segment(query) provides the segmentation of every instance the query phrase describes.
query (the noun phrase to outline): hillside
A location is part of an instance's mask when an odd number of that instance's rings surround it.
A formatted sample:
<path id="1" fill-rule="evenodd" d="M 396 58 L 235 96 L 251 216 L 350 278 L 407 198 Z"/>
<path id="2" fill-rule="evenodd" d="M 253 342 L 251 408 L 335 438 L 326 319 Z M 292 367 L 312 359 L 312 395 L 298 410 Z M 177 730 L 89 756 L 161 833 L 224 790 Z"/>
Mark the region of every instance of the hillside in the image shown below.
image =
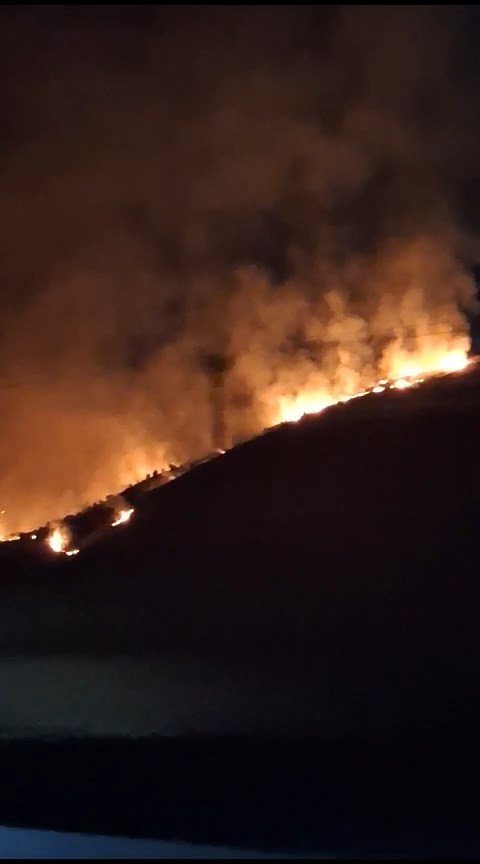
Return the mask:
<path id="1" fill-rule="evenodd" d="M 344 712 L 354 697 L 362 716 L 372 714 L 371 692 L 382 692 L 382 708 L 390 717 L 425 702 L 426 710 L 442 702 L 446 681 L 462 714 L 474 712 L 473 678 L 477 655 L 477 533 L 480 486 L 479 438 L 480 372 L 476 366 L 470 371 L 432 381 L 415 390 L 368 396 L 292 424 L 282 425 L 146 495 L 130 523 L 106 534 L 73 559 L 55 560 L 9 548 L 4 556 L 0 589 L 0 646 L 5 655 L 103 657 L 152 655 L 202 657 L 235 664 L 240 680 L 265 664 L 256 686 L 275 677 L 268 664 L 274 662 L 278 675 L 297 680 L 298 673 L 326 683 Z"/>
<path id="2" fill-rule="evenodd" d="M 453 850 L 467 858 L 478 848 L 478 803 L 474 784 L 478 771 L 478 548 L 480 371 L 476 365 L 466 373 L 429 382 L 417 390 L 372 395 L 270 431 L 140 497 L 131 522 L 98 536 L 74 558 L 46 554 L 44 544 L 4 544 L 1 550 L 0 615 L 0 758 L 6 784 L 0 803 L 0 818 L 4 823 L 137 836 L 173 838 L 273 849 L 373 852 Z"/>

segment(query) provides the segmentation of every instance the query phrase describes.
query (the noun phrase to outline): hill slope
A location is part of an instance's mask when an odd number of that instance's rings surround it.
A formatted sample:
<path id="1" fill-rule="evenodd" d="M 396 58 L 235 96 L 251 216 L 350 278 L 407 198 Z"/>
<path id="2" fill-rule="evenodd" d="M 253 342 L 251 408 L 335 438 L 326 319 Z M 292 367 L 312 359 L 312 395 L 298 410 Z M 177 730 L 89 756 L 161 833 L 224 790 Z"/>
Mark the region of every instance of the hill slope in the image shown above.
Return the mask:
<path id="1" fill-rule="evenodd" d="M 377 721 L 377 695 L 390 718 L 401 710 L 410 721 L 424 707 L 430 717 L 443 702 L 446 687 L 464 722 L 476 715 L 475 668 L 478 657 L 477 530 L 480 494 L 479 429 L 480 375 L 477 367 L 470 372 L 433 381 L 414 391 L 365 397 L 296 424 L 280 426 L 148 494 L 131 523 L 111 533 L 73 559 L 45 563 L 11 553 L 0 584 L 0 644 L 4 654 L 109 657 L 178 654 L 243 664 L 251 671 L 265 664 L 259 678 L 273 680 L 268 658 L 275 657 L 278 678 L 297 678 L 300 669 L 310 682 L 322 679 L 322 692 L 333 687 L 338 704 L 358 704 Z"/>

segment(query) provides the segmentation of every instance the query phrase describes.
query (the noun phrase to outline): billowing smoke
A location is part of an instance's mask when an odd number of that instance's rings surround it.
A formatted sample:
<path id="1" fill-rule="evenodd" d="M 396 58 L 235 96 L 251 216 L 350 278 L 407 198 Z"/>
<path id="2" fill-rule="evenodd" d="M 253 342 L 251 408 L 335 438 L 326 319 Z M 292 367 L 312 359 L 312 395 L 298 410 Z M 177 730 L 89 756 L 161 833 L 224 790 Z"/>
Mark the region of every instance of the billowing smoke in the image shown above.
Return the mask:
<path id="1" fill-rule="evenodd" d="M 211 450 L 208 356 L 228 358 L 225 376 L 227 433 L 230 441 L 281 420 L 283 403 L 306 392 L 353 393 L 382 374 L 396 374 L 413 361 L 428 365 L 441 351 L 468 348 L 466 310 L 472 306 L 473 290 L 468 269 L 475 246 L 463 219 L 462 202 L 473 164 L 475 115 L 468 91 L 467 11 L 461 7 L 148 7 L 45 7 L 4 7 L 1 98 L 5 128 L 0 156 L 2 193 L 0 271 L 2 277 L 0 499 L 8 530 L 27 529 L 117 491 L 155 469 Z"/>

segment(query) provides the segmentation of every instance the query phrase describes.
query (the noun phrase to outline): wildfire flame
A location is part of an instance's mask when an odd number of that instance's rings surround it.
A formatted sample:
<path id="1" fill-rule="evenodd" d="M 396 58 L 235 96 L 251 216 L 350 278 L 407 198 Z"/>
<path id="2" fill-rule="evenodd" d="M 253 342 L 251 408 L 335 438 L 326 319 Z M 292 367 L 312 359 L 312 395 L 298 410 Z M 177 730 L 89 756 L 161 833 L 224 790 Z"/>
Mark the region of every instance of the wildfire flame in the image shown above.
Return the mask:
<path id="1" fill-rule="evenodd" d="M 371 368 L 368 381 L 363 374 L 333 378 L 336 383 L 329 388 L 325 374 L 322 378 L 311 378 L 300 388 L 295 380 L 290 395 L 288 386 L 273 392 L 265 403 L 267 413 L 263 420 L 266 428 L 285 422 L 297 422 L 305 415 L 319 413 L 333 405 L 360 398 L 369 394 L 381 394 L 387 390 L 402 391 L 419 385 L 427 378 L 437 375 L 460 373 L 471 363 L 467 355 L 468 344 L 465 336 L 452 335 L 439 344 L 433 336 L 419 341 L 418 350 L 407 351 L 400 342 L 389 344 L 377 366 L 377 375 Z M 80 550 L 71 546 L 72 539 L 68 526 L 61 522 L 51 523 L 46 543 L 53 553 L 76 556 Z M 116 527 L 129 521 L 135 509 L 117 495 L 114 507 L 114 517 L 110 527 Z M 141 479 L 148 474 L 147 463 L 136 458 L 138 454 L 133 450 L 127 467 L 134 463 L 142 475 Z M 7 533 L 7 526 L 3 524 L 0 533 L 0 542 L 18 541 L 21 535 Z M 6 510 L 1 510 L 0 515 L 4 523 Z M 218 449 L 216 453 L 221 454 L 226 451 Z M 30 534 L 32 540 L 36 538 L 36 534 Z M 172 478 L 177 475 L 173 471 Z"/>
<path id="2" fill-rule="evenodd" d="M 441 357 L 438 364 L 438 371 L 449 373 L 459 371 L 463 371 L 469 363 L 469 360 L 465 352 L 460 350 L 454 350 Z"/>
<path id="3" fill-rule="evenodd" d="M 388 387 L 392 390 L 405 390 L 421 383 L 428 377 L 440 374 L 447 374 L 463 371 L 470 363 L 466 350 L 458 347 L 446 352 L 426 353 L 417 360 L 405 360 L 403 355 L 396 357 L 391 363 L 392 373 L 389 378 L 382 378 L 369 389 L 353 393 L 336 396 L 322 390 L 307 390 L 290 397 L 281 396 L 278 402 L 278 408 L 275 425 L 282 422 L 298 422 L 304 415 L 320 413 L 330 406 L 364 396 L 368 393 L 380 394 Z"/>
<path id="4" fill-rule="evenodd" d="M 71 539 L 71 535 L 69 530 L 66 525 L 60 523 L 52 527 L 46 541 L 51 550 L 56 553 L 63 553 L 70 554 L 70 550 L 68 549 Z"/>
<path id="5" fill-rule="evenodd" d="M 128 522 L 131 516 L 134 511 L 134 508 L 127 509 L 123 509 L 119 511 L 114 521 L 111 524 L 113 528 L 121 524 Z"/>
<path id="6" fill-rule="evenodd" d="M 468 355 L 468 344 L 463 337 L 456 337 L 452 335 L 447 341 L 436 342 L 433 336 L 421 340 L 417 350 L 410 352 L 405 350 L 396 342 L 391 343 L 386 350 L 383 360 L 385 370 L 390 380 L 397 380 L 403 378 L 424 378 L 431 375 L 461 371 L 466 368 L 469 362 Z"/>
<path id="7" fill-rule="evenodd" d="M 334 404 L 337 400 L 322 393 L 308 392 L 304 392 L 292 399 L 285 397 L 280 398 L 279 405 L 280 422 L 297 422 L 300 418 L 306 414 L 314 414 L 319 413 Z"/>

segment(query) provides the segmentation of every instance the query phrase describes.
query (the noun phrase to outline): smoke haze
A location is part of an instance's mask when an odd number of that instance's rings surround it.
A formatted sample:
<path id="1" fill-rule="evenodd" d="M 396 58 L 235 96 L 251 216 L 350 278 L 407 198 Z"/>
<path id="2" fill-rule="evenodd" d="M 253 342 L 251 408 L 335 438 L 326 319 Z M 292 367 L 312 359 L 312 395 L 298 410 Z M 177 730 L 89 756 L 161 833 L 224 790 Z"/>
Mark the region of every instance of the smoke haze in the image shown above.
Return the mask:
<path id="1" fill-rule="evenodd" d="M 26 530 L 121 489 L 157 467 L 201 455 L 210 449 L 209 384 L 205 371 L 205 356 L 218 353 L 232 360 L 226 379 L 228 439 L 253 433 L 281 419 L 281 403 L 303 392 L 353 393 L 385 374 L 399 374 L 405 362 L 469 346 L 466 310 L 473 308 L 474 289 L 469 270 L 477 243 L 465 216 L 465 190 L 475 174 L 476 119 L 469 81 L 468 10 L 464 7 L 402 6 L 286 7 L 264 6 L 136 7 L 3 7 L 1 96 L 4 130 L 0 151 L 2 299 L 0 377 L 3 411 L 0 444 L 0 501 L 7 530 Z"/>

